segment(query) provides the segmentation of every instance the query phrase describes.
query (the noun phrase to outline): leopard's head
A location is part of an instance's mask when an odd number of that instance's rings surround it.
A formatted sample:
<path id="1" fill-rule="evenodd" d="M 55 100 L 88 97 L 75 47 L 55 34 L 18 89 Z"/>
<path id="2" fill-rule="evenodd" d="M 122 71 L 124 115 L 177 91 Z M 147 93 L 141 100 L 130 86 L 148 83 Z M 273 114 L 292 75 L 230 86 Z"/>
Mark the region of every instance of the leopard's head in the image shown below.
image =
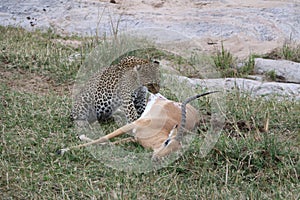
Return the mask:
<path id="1" fill-rule="evenodd" d="M 123 58 L 120 63 L 123 67 L 129 68 L 133 68 L 136 72 L 138 76 L 138 80 L 140 84 L 146 86 L 151 93 L 155 94 L 159 92 L 160 88 L 160 79 L 159 66 L 159 62 L 157 61 L 151 61 L 131 56 L 129 57 Z"/>

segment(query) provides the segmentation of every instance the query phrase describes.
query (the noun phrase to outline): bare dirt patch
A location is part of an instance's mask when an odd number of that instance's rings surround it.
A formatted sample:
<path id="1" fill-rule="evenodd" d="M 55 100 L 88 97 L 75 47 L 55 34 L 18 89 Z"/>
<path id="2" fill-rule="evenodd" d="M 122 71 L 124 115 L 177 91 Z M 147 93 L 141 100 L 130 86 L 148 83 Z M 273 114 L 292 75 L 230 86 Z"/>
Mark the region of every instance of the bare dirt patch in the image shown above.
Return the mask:
<path id="1" fill-rule="evenodd" d="M 20 69 L 6 70 L 2 68 L 0 68 L 0 83 L 7 85 L 7 86 L 13 90 L 20 92 L 30 93 L 34 94 L 45 95 L 50 94 L 48 93 L 53 92 L 59 95 L 69 95 L 72 87 L 71 83 L 69 84 L 62 84 L 58 85 L 52 80 L 49 77 L 40 75 L 35 73 L 26 72 L 26 71 Z"/>

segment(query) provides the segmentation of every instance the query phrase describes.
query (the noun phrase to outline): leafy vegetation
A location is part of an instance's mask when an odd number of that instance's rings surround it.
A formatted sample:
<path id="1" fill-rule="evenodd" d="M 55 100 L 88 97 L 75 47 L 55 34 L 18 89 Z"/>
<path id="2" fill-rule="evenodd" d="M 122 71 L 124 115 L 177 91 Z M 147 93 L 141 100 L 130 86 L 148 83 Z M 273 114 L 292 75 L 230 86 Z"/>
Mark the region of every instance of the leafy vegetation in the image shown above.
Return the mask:
<path id="1" fill-rule="evenodd" d="M 0 147 L 0 191 L 2 199 L 299 199 L 300 187 L 299 181 L 300 171 L 300 118 L 299 114 L 300 106 L 300 101 L 283 101 L 259 99 L 251 99 L 250 95 L 242 94 L 238 91 L 228 94 L 226 98 L 227 109 L 225 126 L 222 134 L 213 150 L 203 159 L 199 151 L 200 137 L 193 142 L 190 149 L 178 160 L 161 170 L 139 174 L 131 174 L 111 169 L 92 156 L 88 150 L 82 149 L 68 152 L 63 156 L 58 156 L 55 152 L 60 148 L 80 143 L 75 137 L 74 128 L 68 117 L 71 104 L 70 89 L 70 83 L 74 82 L 77 71 L 85 57 L 95 45 L 91 39 L 81 38 L 64 38 L 51 33 L 27 32 L 20 28 L 0 27 L 1 32 L 0 39 L 0 120 L 1 124 Z M 223 70 L 231 67 L 232 57 L 224 52 L 219 55 L 228 61 L 218 61 L 226 66 Z M 65 43 L 70 40 L 79 41 L 80 45 L 75 47 Z M 30 82 L 31 78 L 42 77 L 41 81 Z M 78 54 L 81 58 L 73 60 L 68 58 Z M 203 130 L 199 130 L 200 135 L 205 134 Z"/>

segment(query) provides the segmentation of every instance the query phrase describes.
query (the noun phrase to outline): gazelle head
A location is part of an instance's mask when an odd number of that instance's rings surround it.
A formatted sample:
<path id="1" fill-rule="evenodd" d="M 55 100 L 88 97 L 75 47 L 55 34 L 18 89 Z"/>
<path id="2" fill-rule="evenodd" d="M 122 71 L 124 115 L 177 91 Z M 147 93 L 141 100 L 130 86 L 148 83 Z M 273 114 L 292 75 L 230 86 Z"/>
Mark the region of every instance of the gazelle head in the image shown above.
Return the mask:
<path id="1" fill-rule="evenodd" d="M 180 125 L 176 124 L 172 129 L 169 134 L 168 138 L 164 141 L 158 149 L 155 149 L 152 158 L 153 161 L 157 161 L 173 152 L 175 152 L 182 148 L 182 142 L 187 120 L 187 111 L 186 113 L 187 104 L 192 101 L 200 97 L 213 93 L 217 92 L 219 91 L 211 91 L 213 92 L 208 92 L 200 94 L 190 97 L 184 101 L 181 105 L 181 120 Z"/>
<path id="2" fill-rule="evenodd" d="M 178 134 L 178 125 L 176 124 L 171 131 L 170 130 L 169 136 L 161 145 L 158 149 L 154 150 L 152 158 L 153 161 L 155 161 L 159 160 L 164 157 L 172 153 L 173 152 L 177 151 L 182 148 L 181 142 L 181 138 Z"/>

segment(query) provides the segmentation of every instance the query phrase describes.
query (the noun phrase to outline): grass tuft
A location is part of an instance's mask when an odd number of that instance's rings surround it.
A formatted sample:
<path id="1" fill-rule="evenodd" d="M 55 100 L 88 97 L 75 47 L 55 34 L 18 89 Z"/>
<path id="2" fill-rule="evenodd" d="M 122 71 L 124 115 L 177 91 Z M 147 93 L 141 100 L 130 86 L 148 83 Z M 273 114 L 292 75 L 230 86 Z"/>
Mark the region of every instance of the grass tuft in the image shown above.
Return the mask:
<path id="1" fill-rule="evenodd" d="M 291 39 L 289 40 L 284 42 L 284 43 L 282 46 L 282 47 L 274 49 L 273 51 L 263 56 L 264 58 L 273 59 L 282 59 L 289 60 L 295 62 L 300 62 L 300 44 L 295 41 Z"/>

